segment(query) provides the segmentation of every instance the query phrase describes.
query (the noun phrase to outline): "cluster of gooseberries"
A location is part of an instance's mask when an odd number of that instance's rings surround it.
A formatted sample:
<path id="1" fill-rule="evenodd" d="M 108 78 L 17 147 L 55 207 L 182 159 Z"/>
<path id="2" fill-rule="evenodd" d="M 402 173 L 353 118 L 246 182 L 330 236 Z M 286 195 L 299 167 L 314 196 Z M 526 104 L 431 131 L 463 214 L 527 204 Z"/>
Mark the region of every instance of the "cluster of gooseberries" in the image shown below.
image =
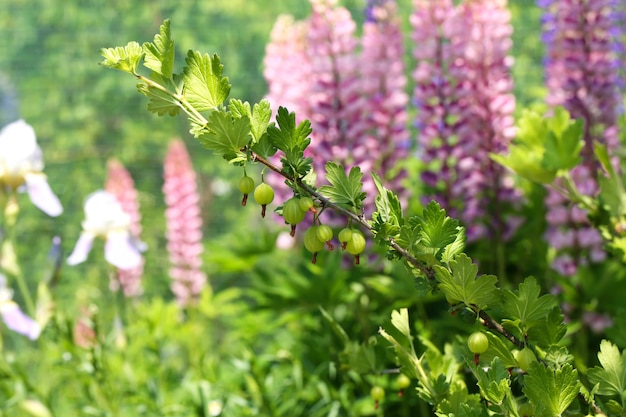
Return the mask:
<path id="1" fill-rule="evenodd" d="M 317 253 L 327 246 L 329 250 L 333 250 L 334 246 L 331 241 L 333 237 L 333 229 L 319 221 L 319 215 L 313 199 L 308 196 L 295 196 L 284 202 L 282 209 L 282 217 L 291 228 L 290 235 L 294 238 L 297 224 L 303 221 L 308 211 L 314 212 L 315 218 L 313 224 L 305 233 L 304 242 L 306 249 L 313 253 L 312 263 L 316 263 Z M 267 205 L 273 202 L 275 194 L 273 188 L 264 182 L 255 187 L 255 181 L 244 172 L 244 176 L 239 181 L 238 187 L 243 196 L 241 206 L 247 205 L 248 195 L 253 192 L 255 201 L 262 206 L 261 216 L 265 217 Z M 362 233 L 357 229 L 346 227 L 340 231 L 338 236 L 342 249 L 355 256 L 356 265 L 360 263 L 360 254 L 365 249 L 366 241 Z"/>

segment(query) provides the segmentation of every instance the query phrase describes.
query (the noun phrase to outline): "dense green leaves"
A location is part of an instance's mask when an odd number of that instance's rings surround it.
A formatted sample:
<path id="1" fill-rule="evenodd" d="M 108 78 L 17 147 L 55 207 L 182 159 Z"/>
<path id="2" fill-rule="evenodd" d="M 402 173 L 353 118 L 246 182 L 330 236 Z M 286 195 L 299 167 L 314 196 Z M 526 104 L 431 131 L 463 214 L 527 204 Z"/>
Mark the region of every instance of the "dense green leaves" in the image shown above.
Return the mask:
<path id="1" fill-rule="evenodd" d="M 362 203 L 366 196 L 366 193 L 362 191 L 363 186 L 362 181 L 362 174 L 358 166 L 352 167 L 348 175 L 345 172 L 344 167 L 329 161 L 326 165 L 326 178 L 331 185 L 329 186 L 322 186 L 319 191 L 332 202 L 347 209 L 351 210 L 356 213 L 360 213 Z"/>
<path id="2" fill-rule="evenodd" d="M 216 54 L 212 56 L 195 51 L 190 50 L 187 55 L 186 60 L 186 66 L 183 71 L 185 88 L 184 93 L 186 99 L 197 111 L 201 112 L 215 109 L 222 104 L 228 96 L 230 89 L 230 84 L 228 78 L 222 76 L 223 68 L 219 58 Z"/>

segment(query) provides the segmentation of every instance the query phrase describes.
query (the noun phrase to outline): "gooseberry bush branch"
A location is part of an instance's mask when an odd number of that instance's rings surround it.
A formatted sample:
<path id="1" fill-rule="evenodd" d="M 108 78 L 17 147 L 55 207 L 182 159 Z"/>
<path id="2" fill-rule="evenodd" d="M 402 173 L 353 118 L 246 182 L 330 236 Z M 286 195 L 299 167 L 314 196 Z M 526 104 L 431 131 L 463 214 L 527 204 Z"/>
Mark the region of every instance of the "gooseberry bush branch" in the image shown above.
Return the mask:
<path id="1" fill-rule="evenodd" d="M 346 168 L 329 161 L 326 165 L 326 185 L 317 188 L 311 160 L 304 153 L 310 144 L 311 124 L 307 119 L 297 124 L 294 113 L 280 106 L 273 122 L 269 101 L 265 100 L 255 104 L 228 98 L 231 86 L 218 56 L 188 51 L 182 73 L 174 73 L 174 45 L 170 31 L 170 22 L 166 20 L 152 42 L 102 49 L 104 66 L 131 74 L 139 80 L 138 91 L 148 97 L 148 110 L 161 116 L 186 113 L 191 127 L 190 133 L 207 148 L 233 165 L 242 167 L 245 179 L 247 166 L 257 163 L 282 176 L 297 200 L 313 199 L 316 223 L 312 228 L 321 226 L 320 218 L 324 210 L 330 209 L 344 216 L 348 224 L 370 232 L 376 242 L 386 248 L 388 260 L 403 260 L 415 277 L 417 291 L 422 294 L 441 292 L 451 306 L 450 311 L 470 313 L 482 324 L 486 337 L 476 336 L 466 352 L 466 364 L 455 362 L 425 340 L 421 341 L 427 351 L 419 358 L 413 345 L 408 315 L 405 310 L 393 313 L 391 323 L 396 332 L 379 331 L 394 348 L 403 372 L 419 381 L 419 396 L 434 407 L 438 415 L 487 415 L 490 411 L 500 415 L 519 416 L 518 406 L 531 403 L 534 415 L 559 416 L 567 410 L 582 391 L 587 408 L 595 410 L 607 398 L 620 396 L 621 404 L 611 400 L 623 411 L 623 387 L 615 387 L 613 379 L 626 380 L 625 358 L 610 341 L 601 346 L 601 367 L 592 368 L 588 375 L 591 386 L 585 389 L 572 365 L 572 357 L 560 343 L 566 329 L 561 311 L 553 294 L 541 295 L 540 286 L 532 276 L 524 280 L 517 289 L 498 288 L 496 275 L 479 274 L 478 267 L 465 252 L 465 229 L 434 201 L 425 207 L 421 216 L 404 216 L 398 195 L 385 187 L 378 175 L 372 174 L 377 190 L 374 213 L 368 219 L 363 213 L 362 173 L 358 167 Z M 605 225 L 607 240 L 618 247 L 626 244 L 616 226 L 624 220 L 623 190 L 614 188 L 618 178 L 601 147 L 597 147 L 596 153 L 613 182 L 600 183 L 602 191 L 599 205 L 577 192 L 568 172 L 579 162 L 581 126 L 560 109 L 551 120 L 528 112 L 520 122 L 520 135 L 507 156 L 492 155 L 493 159 L 533 181 L 557 187 L 600 219 L 599 226 Z M 452 368 L 466 365 L 479 383 L 481 402 L 456 380 L 461 377 L 435 365 L 444 362 Z M 304 245 L 315 255 L 328 239 L 308 230 Z M 264 208 L 274 200 L 274 191 L 262 179 L 263 190 L 255 189 L 254 197 Z M 365 244 L 342 242 L 357 259 Z M 292 231 L 303 216 L 291 211 L 284 219 L 291 221 Z M 523 397 L 514 398 L 511 388 L 513 382 L 522 385 Z M 240 188 L 245 195 L 253 190 L 249 179 Z M 141 62 L 151 73 L 147 76 L 138 73 Z M 270 159 L 280 151 L 280 166 Z M 522 379 L 510 369 L 521 369 Z M 520 357 L 511 352 L 512 348 L 520 349 Z"/>

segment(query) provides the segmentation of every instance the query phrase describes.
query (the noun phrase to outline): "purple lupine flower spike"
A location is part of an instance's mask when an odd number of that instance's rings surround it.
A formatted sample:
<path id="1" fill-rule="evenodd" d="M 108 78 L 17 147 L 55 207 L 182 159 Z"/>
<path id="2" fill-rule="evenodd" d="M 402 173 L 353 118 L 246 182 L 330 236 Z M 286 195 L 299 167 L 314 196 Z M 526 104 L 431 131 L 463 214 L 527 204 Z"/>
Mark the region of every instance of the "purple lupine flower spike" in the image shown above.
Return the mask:
<path id="1" fill-rule="evenodd" d="M 461 219 L 467 227 L 468 240 L 474 240 L 489 236 L 507 239 L 521 222 L 517 216 L 502 217 L 503 207 L 517 208 L 522 197 L 514 187 L 511 178 L 503 168 L 492 161 L 488 154 L 503 152 L 514 135 L 513 113 L 515 108 L 511 71 L 512 59 L 509 54 L 512 45 L 510 15 L 503 0 L 480 0 L 462 3 L 455 7 L 451 1 L 415 0 L 411 21 L 413 28 L 413 40 L 418 46 L 414 51 L 417 67 L 413 74 L 416 84 L 414 98 L 418 111 L 416 123 L 418 130 L 419 154 L 427 167 L 421 178 L 429 191 L 423 200 L 436 199 L 454 216 Z"/>
<path id="2" fill-rule="evenodd" d="M 584 136 L 585 145 L 582 152 L 583 162 L 571 172 L 580 193 L 593 197 L 598 191 L 597 183 L 598 167 L 594 161 L 593 146 L 595 141 L 606 145 L 610 154 L 614 154 L 619 145 L 617 130 L 617 117 L 622 108 L 620 90 L 622 83 L 619 72 L 619 56 L 624 47 L 618 23 L 621 19 L 619 8 L 610 0 L 552 0 L 539 3 L 544 8 L 543 25 L 544 39 L 547 45 L 545 64 L 546 85 L 548 89 L 547 101 L 550 106 L 564 106 L 574 118 L 583 118 L 585 127 Z M 579 266 L 603 260 L 606 256 L 602 248 L 602 240 L 598 231 L 591 227 L 584 212 L 555 191 L 549 190 L 546 200 L 548 227 L 545 238 L 558 251 L 551 267 L 561 274 L 567 276 L 575 274 Z M 613 162 L 617 166 L 617 159 Z"/>
<path id="3" fill-rule="evenodd" d="M 206 284 L 206 275 L 202 270 L 202 261 L 200 256 L 203 250 L 202 241 L 202 225 L 201 212 L 199 203 L 200 197 L 197 190 L 196 175 L 193 169 L 189 155 L 182 140 L 175 140 L 170 143 L 164 165 L 164 183 L 163 190 L 167 207 L 166 213 L 167 233 L 167 248 L 171 264 L 170 273 L 172 280 L 171 289 L 180 305 L 185 307 L 196 300 Z"/>

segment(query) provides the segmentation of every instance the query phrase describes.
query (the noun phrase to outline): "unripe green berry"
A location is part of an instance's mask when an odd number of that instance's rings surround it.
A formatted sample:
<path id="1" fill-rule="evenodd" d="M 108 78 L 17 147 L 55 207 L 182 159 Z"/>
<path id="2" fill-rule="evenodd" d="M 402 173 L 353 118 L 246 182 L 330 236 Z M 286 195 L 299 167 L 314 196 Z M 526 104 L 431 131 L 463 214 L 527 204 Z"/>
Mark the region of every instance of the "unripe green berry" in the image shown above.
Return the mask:
<path id="1" fill-rule="evenodd" d="M 377 401 L 382 401 L 380 400 L 384 399 L 385 394 L 385 391 L 383 387 L 379 386 L 375 386 L 371 388 L 370 394 L 373 399 Z"/>
<path id="2" fill-rule="evenodd" d="M 316 263 L 317 253 L 324 248 L 324 242 L 318 239 L 317 234 L 317 230 L 318 226 L 313 225 L 306 232 L 304 238 L 304 242 L 305 248 L 309 251 L 313 253 L 312 263 Z"/>
<path id="3" fill-rule="evenodd" d="M 339 232 L 338 237 L 338 238 L 342 245 L 342 249 L 345 250 L 348 242 L 352 239 L 353 231 L 351 228 L 344 228 Z"/>
<path id="4" fill-rule="evenodd" d="M 331 228 L 329 226 L 321 224 L 317 228 L 316 235 L 317 233 L 317 238 L 321 241 L 326 243 L 328 247 L 329 251 L 334 249 L 334 247 L 330 241 L 331 240 L 333 236 L 333 232 Z"/>
<path id="5" fill-rule="evenodd" d="M 301 197 L 299 200 L 299 207 L 303 212 L 307 212 L 312 209 L 314 205 L 314 200 L 310 197 Z"/>
<path id="6" fill-rule="evenodd" d="M 519 351 L 515 357 L 518 363 L 519 368 L 526 373 L 530 367 L 532 363 L 538 361 L 534 353 L 530 348 L 526 346 L 520 351 Z"/>
<path id="7" fill-rule="evenodd" d="M 246 175 L 244 175 L 240 180 L 238 186 L 238 187 L 240 191 L 243 195 L 242 202 L 242 206 L 245 206 L 247 202 L 248 194 L 252 192 L 253 192 L 255 184 L 254 180 L 250 177 Z"/>
<path id="8" fill-rule="evenodd" d="M 357 230 L 354 230 L 351 239 L 347 242 L 346 249 L 350 254 L 354 255 L 356 260 L 355 263 L 358 264 L 360 263 L 360 258 L 359 254 L 364 250 L 366 246 L 366 242 L 365 238 L 361 232 Z"/>
<path id="9" fill-rule="evenodd" d="M 262 208 L 262 217 L 265 217 L 266 206 L 272 202 L 274 198 L 274 192 L 273 188 L 269 185 L 265 183 L 260 183 L 254 191 L 254 197 L 257 203 L 261 204 Z"/>
<path id="10" fill-rule="evenodd" d="M 370 393 L 371 397 L 375 400 L 375 409 L 378 409 L 380 402 L 384 399 L 385 393 L 384 389 L 380 386 L 375 386 L 371 388 Z"/>
<path id="11" fill-rule="evenodd" d="M 293 198 L 286 201 L 283 206 L 283 217 L 286 223 L 291 224 L 291 230 L 290 235 L 293 237 L 295 234 L 296 224 L 300 223 L 304 218 L 306 213 L 300 209 L 299 204 L 299 199 Z"/>
<path id="12" fill-rule="evenodd" d="M 404 389 L 410 386 L 411 382 L 411 379 L 407 376 L 404 374 L 400 374 L 397 379 L 397 382 L 396 382 L 399 389 Z"/>
<path id="13" fill-rule="evenodd" d="M 489 341 L 486 335 L 482 332 L 473 332 L 468 338 L 467 343 L 469 348 L 472 353 L 476 354 L 480 354 L 486 352 L 489 346 Z"/>

